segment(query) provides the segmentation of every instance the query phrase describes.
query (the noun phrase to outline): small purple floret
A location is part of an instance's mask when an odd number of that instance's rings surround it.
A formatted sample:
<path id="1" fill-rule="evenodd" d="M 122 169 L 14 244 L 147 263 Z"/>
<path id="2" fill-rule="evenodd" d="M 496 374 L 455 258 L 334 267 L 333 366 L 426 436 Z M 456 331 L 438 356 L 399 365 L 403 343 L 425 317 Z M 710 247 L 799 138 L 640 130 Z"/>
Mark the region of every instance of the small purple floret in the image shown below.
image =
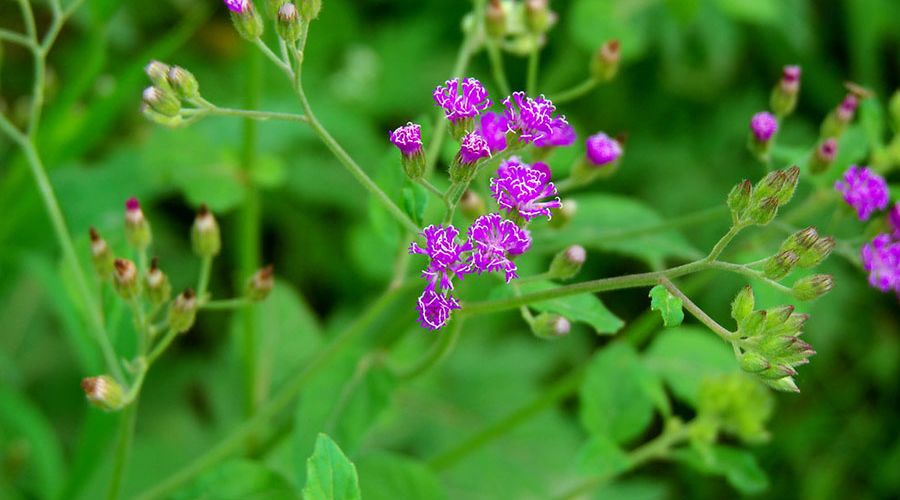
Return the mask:
<path id="1" fill-rule="evenodd" d="M 518 158 L 512 157 L 498 168 L 497 176 L 491 179 L 491 194 L 501 208 L 509 213 L 515 212 L 524 219 L 529 221 L 537 216 L 545 216 L 551 219 L 551 209 L 560 208 L 560 199 L 556 197 L 547 201 L 539 201 L 557 195 L 556 187 L 551 181 L 551 173 L 549 167 L 541 162 L 530 165 L 522 163 Z"/>
<path id="2" fill-rule="evenodd" d="M 506 108 L 505 115 L 509 121 L 509 130 L 517 132 L 521 142 L 529 143 L 552 135 L 554 119 L 552 115 L 556 108 L 551 101 L 541 95 L 536 98 L 527 97 L 525 93 L 520 91 L 514 93 L 502 102 Z M 565 124 L 565 117 L 558 118 Z"/>
<path id="3" fill-rule="evenodd" d="M 242 14 L 247 11 L 248 7 L 249 0 L 224 0 L 225 4 L 229 10 L 237 14 Z"/>
<path id="4" fill-rule="evenodd" d="M 537 147 L 561 147 L 568 146 L 574 143 L 577 138 L 577 134 L 572 126 L 568 124 L 564 118 L 556 117 L 551 122 L 551 127 L 552 131 L 550 135 L 539 139 L 534 140 L 533 144 Z"/>
<path id="5" fill-rule="evenodd" d="M 488 97 L 488 93 L 480 82 L 473 78 L 467 78 L 461 81 L 457 78 L 445 82 L 445 86 L 437 86 L 433 93 L 433 97 L 437 105 L 443 108 L 446 116 L 453 123 L 463 119 L 476 117 L 479 113 L 490 107 L 492 103 Z"/>
<path id="6" fill-rule="evenodd" d="M 471 244 L 467 242 L 460 244 L 455 241 L 460 232 L 453 226 L 431 225 L 423 230 L 422 234 L 427 242 L 424 249 L 414 242 L 410 245 L 409 253 L 427 255 L 431 260 L 428 267 L 422 272 L 422 277 L 426 278 L 435 290 L 453 290 L 453 285 L 451 279 L 451 274 L 459 274 L 465 266 L 461 257 L 462 252 L 471 250 Z"/>
<path id="7" fill-rule="evenodd" d="M 588 137 L 585 144 L 587 158 L 594 166 L 603 166 L 612 163 L 619 159 L 622 154 L 622 148 L 618 141 L 609 137 L 604 133 L 601 132 Z"/>
<path id="8" fill-rule="evenodd" d="M 507 256 L 518 255 L 526 251 L 531 245 L 531 239 L 528 231 L 517 226 L 513 221 L 505 219 L 499 214 L 491 213 L 480 217 L 473 222 L 468 231 L 469 237 L 474 246 L 466 272 L 483 272 L 504 271 L 507 284 L 517 276 L 516 271 L 517 267 Z"/>
<path id="9" fill-rule="evenodd" d="M 469 165 L 474 163 L 481 159 L 491 155 L 491 150 L 486 139 L 477 131 L 466 134 L 462 139 L 460 145 L 459 157 L 461 164 Z"/>
<path id="10" fill-rule="evenodd" d="M 894 291 L 900 294 L 900 242 L 892 241 L 889 234 L 881 234 L 873 239 L 869 244 L 864 245 L 861 251 L 861 256 L 865 270 L 869 272 L 869 283 L 883 292 Z"/>
<path id="11" fill-rule="evenodd" d="M 844 200 L 856 210 L 860 220 L 868 220 L 873 212 L 886 208 L 889 202 L 888 188 L 884 179 L 868 168 L 851 165 L 840 180 L 835 183 L 835 189 L 842 193 Z"/>
<path id="12" fill-rule="evenodd" d="M 839 119 L 845 122 L 848 122 L 852 120 L 859 103 L 858 98 L 852 94 L 848 94 L 840 104 L 837 110 L 837 115 Z"/>
<path id="13" fill-rule="evenodd" d="M 750 127 L 756 139 L 760 142 L 768 142 L 777 130 L 778 128 L 778 123 L 776 117 L 770 113 L 765 111 L 757 113 L 753 116 L 750 123 Z"/>
<path id="14" fill-rule="evenodd" d="M 409 122 L 407 125 L 399 127 L 390 133 L 390 140 L 401 152 L 405 156 L 411 156 L 422 151 L 421 129 L 420 125 Z"/>
<path id="15" fill-rule="evenodd" d="M 449 321 L 452 310 L 460 308 L 459 302 L 450 294 L 438 293 L 429 285 L 418 299 L 416 308 L 419 313 L 418 321 L 423 328 L 434 330 L 439 330 Z"/>
<path id="16" fill-rule="evenodd" d="M 507 146 L 507 135 L 509 128 L 509 122 L 505 115 L 499 114 L 492 112 L 486 112 L 481 116 L 480 127 L 480 132 L 486 141 L 492 154 L 505 150 Z"/>
<path id="17" fill-rule="evenodd" d="M 891 227 L 893 231 L 894 238 L 900 240 L 900 202 L 897 202 L 889 213 L 888 217 Z"/>
<path id="18" fill-rule="evenodd" d="M 127 211 L 131 212 L 138 211 L 141 209 L 139 201 L 136 197 L 132 197 L 126 200 L 125 206 Z"/>

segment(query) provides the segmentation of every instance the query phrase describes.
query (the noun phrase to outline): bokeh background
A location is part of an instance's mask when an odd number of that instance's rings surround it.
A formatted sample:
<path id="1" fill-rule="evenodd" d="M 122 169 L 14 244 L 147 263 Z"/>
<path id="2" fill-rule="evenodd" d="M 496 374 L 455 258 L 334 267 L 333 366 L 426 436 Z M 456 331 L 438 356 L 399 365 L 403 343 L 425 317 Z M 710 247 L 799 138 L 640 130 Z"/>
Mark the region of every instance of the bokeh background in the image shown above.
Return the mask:
<path id="1" fill-rule="evenodd" d="M 144 66 L 151 58 L 182 65 L 197 75 L 205 98 L 223 106 L 244 107 L 249 75 L 262 72 L 259 109 L 300 111 L 281 74 L 252 55 L 250 46 L 236 35 L 220 2 L 89 0 L 66 28 L 50 58 L 49 101 L 38 144 L 87 266 L 87 229 L 93 225 L 116 247 L 123 249 L 122 204 L 130 195 L 140 198 L 154 227 L 156 249 L 177 290 L 194 282 L 198 262 L 191 257 L 188 230 L 198 203 L 205 202 L 217 213 L 227 242 L 214 272 L 213 289 L 223 295 L 240 292 L 241 211 L 260 210 L 262 262 L 274 263 L 280 286 L 256 319 L 263 395 L 383 291 L 392 274 L 394 256 L 406 242 L 304 125 L 260 123 L 258 155 L 252 170 L 241 169 L 241 121 L 210 117 L 187 128 L 171 130 L 147 122 L 139 112 Z M 623 61 L 618 79 L 561 108 L 582 138 L 599 130 L 628 136 L 620 173 L 588 190 L 634 198 L 651 211 L 650 220 L 666 220 L 721 204 L 732 184 L 763 173 L 745 148 L 748 118 L 763 108 L 784 64 L 801 64 L 804 77 L 797 112 L 783 124 L 776 164 L 801 156 L 814 144 L 820 122 L 844 95 L 843 81 L 854 81 L 874 91 L 843 140 L 832 178 L 852 162 L 864 162 L 891 134 L 883 106 L 900 82 L 900 3 L 895 0 L 578 0 L 550 2 L 560 16 L 542 56 L 539 90 L 551 94 L 585 79 L 592 52 L 606 39 L 621 39 Z M 0 143 L 0 498 L 97 498 L 104 490 L 116 417 L 87 407 L 77 382 L 102 366 L 59 271 L 58 248 L 26 165 L 10 141 Z M 900 318 L 897 297 L 870 289 L 855 259 L 858 243 L 825 263 L 838 282 L 834 292 L 813 304 L 805 338 L 819 352 L 797 378 L 803 394 L 778 394 L 769 442 L 752 448 L 769 481 L 760 498 L 884 498 L 900 496 Z M 372 379 L 346 419 L 329 420 L 334 394 L 355 370 L 355 351 L 316 381 L 259 457 L 288 481 L 297 481 L 317 429 L 329 429 L 357 462 L 364 479 L 377 476 L 377 460 L 367 470 L 366 457 L 388 450 L 426 459 L 525 403 L 610 340 L 580 328 L 556 343 L 538 342 L 515 312 L 469 322 L 454 356 L 427 377 L 387 391 Z M 307 92 L 322 121 L 372 176 L 388 187 L 401 181 L 396 155 L 387 142 L 387 131 L 410 120 L 425 122 L 425 137 L 431 133 L 433 87 L 449 77 L 461 38 L 461 22 L 471 3 L 459 0 L 325 0 L 322 14 L 311 30 L 304 72 Z M 205 449 L 244 418 L 238 335 L 242 319 L 208 312 L 151 373 L 141 402 L 134 455 L 125 487 L 128 494 L 150 486 Z M 450 498 L 545 498 L 574 467 L 583 437 L 574 394 L 438 475 Z M 638 272 L 701 254 L 728 228 L 724 209 L 720 216 L 629 245 L 593 245 L 582 278 Z M 605 492 L 620 498 L 724 497 L 735 493 L 727 480 L 668 463 L 641 468 Z M 366 342 L 390 347 L 399 359 L 414 359 L 432 339 L 415 326 L 411 301 Z M 28 53 L 5 44 L 0 69 L 2 105 L 11 116 L 22 118 L 31 72 Z M 690 295 L 716 318 L 727 319 L 728 302 L 743 282 L 731 276 L 704 276 L 687 284 Z M 794 223 L 817 226 L 844 240 L 857 240 L 865 229 L 836 204 Z M 627 322 L 646 317 L 646 290 L 603 295 L 607 307 Z M 769 227 L 739 239 L 735 254 L 766 256 L 785 234 Z M 522 267 L 539 273 L 557 247 L 549 237 Z M 468 73 L 486 82 L 499 102 L 484 52 L 475 55 Z M 526 60 L 506 56 L 512 87 L 523 87 Z M 15 3 L 0 3 L 0 26 L 20 29 Z M 581 151 L 578 144 L 550 160 L 555 172 L 562 172 Z M 595 228 L 625 229 L 635 222 L 597 214 Z M 117 344 L 128 351 L 129 318 L 119 307 Z M 628 339 L 643 349 L 662 327 L 654 324 Z M 48 10 L 38 7 L 38 23 L 46 26 Z M 770 305 L 785 301 L 760 291 Z M 900 182 L 896 171 L 887 178 L 894 187 Z"/>

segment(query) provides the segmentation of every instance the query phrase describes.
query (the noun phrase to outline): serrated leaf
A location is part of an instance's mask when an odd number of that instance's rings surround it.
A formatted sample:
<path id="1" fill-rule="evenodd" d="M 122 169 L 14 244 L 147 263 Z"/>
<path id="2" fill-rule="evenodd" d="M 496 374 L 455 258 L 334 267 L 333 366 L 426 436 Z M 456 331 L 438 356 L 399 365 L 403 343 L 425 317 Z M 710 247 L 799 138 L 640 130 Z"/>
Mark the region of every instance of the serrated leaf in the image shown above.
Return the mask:
<path id="1" fill-rule="evenodd" d="M 602 301 L 595 294 L 584 294 L 562 297 L 530 304 L 529 307 L 542 312 L 551 312 L 559 314 L 574 322 L 580 322 L 588 324 L 599 334 L 603 335 L 614 334 L 624 325 L 623 321 L 605 307 Z M 520 290 L 524 293 L 535 292 L 559 287 L 560 285 L 546 281 L 538 281 L 521 285 Z"/>
<path id="2" fill-rule="evenodd" d="M 304 500 L 359 500 L 361 497 L 357 472 L 354 465 L 344 454 L 338 445 L 329 437 L 325 434 L 319 433 L 313 454 L 307 461 L 307 480 L 303 492 Z"/>
<path id="3" fill-rule="evenodd" d="M 727 345 L 705 329 L 681 326 L 664 332 L 656 339 L 645 354 L 645 362 L 650 369 L 664 380 L 678 398 L 696 407 L 701 384 L 704 378 L 739 371 L 738 365 L 731 350 Z"/>
<path id="4" fill-rule="evenodd" d="M 651 309 L 660 312 L 663 320 L 664 326 L 669 327 L 679 326 L 682 322 L 684 318 L 683 303 L 681 299 L 673 295 L 662 285 L 657 285 L 650 290 L 649 296 L 651 299 Z"/>

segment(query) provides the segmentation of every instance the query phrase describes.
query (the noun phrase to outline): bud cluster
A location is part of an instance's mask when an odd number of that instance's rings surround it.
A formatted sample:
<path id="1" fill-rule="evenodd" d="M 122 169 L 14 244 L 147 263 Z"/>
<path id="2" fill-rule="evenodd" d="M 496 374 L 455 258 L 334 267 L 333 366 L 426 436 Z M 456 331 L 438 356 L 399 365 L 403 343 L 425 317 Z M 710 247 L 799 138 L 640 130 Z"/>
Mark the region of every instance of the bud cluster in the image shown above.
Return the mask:
<path id="1" fill-rule="evenodd" d="M 793 196 L 797 186 L 800 172 L 798 167 L 793 166 L 787 169 L 777 170 L 770 173 L 754 186 L 748 180 L 744 180 L 736 185 L 728 195 L 727 203 L 732 213 L 733 224 L 737 227 L 741 227 L 749 225 L 766 225 L 773 220 L 777 214 L 778 208 L 788 203 Z"/>
<path id="2" fill-rule="evenodd" d="M 814 227 L 808 227 L 789 236 L 782 244 L 778 252 L 766 261 L 763 272 L 766 277 L 775 280 L 779 280 L 786 276 L 796 267 L 807 269 L 815 267 L 827 258 L 835 247 L 835 240 L 831 237 L 820 237 Z"/>
<path id="3" fill-rule="evenodd" d="M 149 119 L 157 123 L 170 126 L 175 126 L 181 123 L 180 113 L 182 108 L 182 100 L 193 102 L 200 98 L 199 85 L 195 77 L 187 70 L 179 66 L 171 66 L 158 61 L 151 61 L 145 68 L 145 72 L 152 84 L 143 90 L 141 111 Z"/>

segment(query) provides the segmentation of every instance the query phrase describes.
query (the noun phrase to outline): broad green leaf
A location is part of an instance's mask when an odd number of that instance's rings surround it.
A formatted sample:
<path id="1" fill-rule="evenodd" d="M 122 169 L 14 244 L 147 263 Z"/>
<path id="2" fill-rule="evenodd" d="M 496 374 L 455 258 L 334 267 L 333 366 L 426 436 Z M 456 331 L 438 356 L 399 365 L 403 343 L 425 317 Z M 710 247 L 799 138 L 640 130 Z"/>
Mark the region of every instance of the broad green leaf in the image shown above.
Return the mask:
<path id="1" fill-rule="evenodd" d="M 614 334 L 624 325 L 623 321 L 605 307 L 602 301 L 594 294 L 585 293 L 578 295 L 567 296 L 529 304 L 529 307 L 542 312 L 552 312 L 557 313 L 574 322 L 580 322 L 590 325 L 598 334 L 605 335 Z M 559 287 L 560 285 L 546 281 L 539 281 L 520 285 L 521 293 L 530 293 Z M 507 289 L 506 293 L 513 293 Z"/>
<path id="2" fill-rule="evenodd" d="M 304 500 L 357 500 L 361 498 L 360 490 L 356 468 L 349 460 L 334 441 L 326 435 L 320 433 L 317 439 L 313 455 L 307 461 L 307 481 L 303 490 Z"/>
<path id="3" fill-rule="evenodd" d="M 389 370 L 380 364 L 374 364 L 371 358 L 365 359 L 361 362 L 353 376 L 344 386 L 338 396 L 338 405 L 332 417 L 332 421 L 336 422 L 334 433 L 335 437 L 351 452 L 357 448 L 359 442 L 370 428 L 375 424 L 378 418 L 390 403 L 390 396 L 396 384 L 396 379 Z"/>
<path id="4" fill-rule="evenodd" d="M 271 155 L 266 155 L 259 158 L 251 170 L 251 176 L 255 184 L 259 187 L 267 189 L 271 189 L 280 187 L 285 183 L 286 177 L 285 164 L 279 157 Z"/>
<path id="5" fill-rule="evenodd" d="M 646 353 L 644 359 L 648 368 L 662 378 L 678 398 L 696 407 L 701 383 L 705 377 L 737 372 L 739 370 L 731 349 L 711 332 L 700 328 L 682 326 L 664 332 L 655 340 Z"/>
<path id="6" fill-rule="evenodd" d="M 361 493 L 366 500 L 439 500 L 447 498 L 439 479 L 426 465 L 408 458 L 398 455 L 386 453 L 379 453 L 366 456 L 357 461 Z"/>
<path id="7" fill-rule="evenodd" d="M 746 495 L 753 495 L 761 493 L 768 488 L 769 482 L 764 470 L 758 464 L 754 455 L 749 450 L 722 445 L 714 445 L 710 449 L 708 454 L 702 454 L 692 448 L 684 448 L 672 453 L 678 461 L 689 465 L 701 472 L 709 474 L 723 475 L 734 488 Z"/>
<path id="8" fill-rule="evenodd" d="M 8 388 L 0 386 L 0 430 L 0 442 L 7 444 L 22 440 L 25 448 L 24 462 L 16 465 L 20 468 L 18 474 L 26 490 L 44 498 L 52 498 L 58 494 L 62 485 L 64 469 L 62 450 L 50 422 L 29 400 Z"/>
<path id="9" fill-rule="evenodd" d="M 287 480 L 260 463 L 246 460 L 233 460 L 218 466 L 197 478 L 191 485 L 172 495 L 172 500 L 199 500 L 203 499 L 230 500 L 240 500 L 250 498 L 262 500 L 299 500 L 299 496 Z"/>
<path id="10" fill-rule="evenodd" d="M 631 463 L 627 454 L 614 442 L 609 437 L 602 435 L 594 435 L 581 449 L 578 454 L 577 460 L 579 468 L 585 473 L 600 476 L 613 477 L 627 470 Z"/>
<path id="11" fill-rule="evenodd" d="M 403 207 L 406 212 L 419 227 L 424 226 L 424 217 L 428 199 L 431 194 L 421 185 L 414 183 L 409 183 L 402 189 L 404 203 Z"/>
<path id="12" fill-rule="evenodd" d="M 583 426 L 593 434 L 607 437 L 618 444 L 639 436 L 651 422 L 659 391 L 651 390 L 653 386 L 658 387 L 659 383 L 654 374 L 645 368 L 633 347 L 623 343 L 612 343 L 597 353 L 591 361 L 584 381 L 580 389 L 580 418 Z"/>
<path id="13" fill-rule="evenodd" d="M 651 299 L 651 310 L 660 311 L 665 327 L 672 327 L 680 325 L 684 319 L 683 304 L 681 299 L 673 295 L 662 285 L 657 285 L 650 290 L 649 296 Z"/>
<path id="14" fill-rule="evenodd" d="M 189 165 L 182 165 L 171 169 L 172 180 L 183 192 L 188 201 L 195 206 L 205 202 L 213 212 L 226 212 L 243 201 L 246 191 L 246 187 L 240 179 L 242 174 L 234 163 L 223 161 L 213 161 L 207 160 Z"/>

